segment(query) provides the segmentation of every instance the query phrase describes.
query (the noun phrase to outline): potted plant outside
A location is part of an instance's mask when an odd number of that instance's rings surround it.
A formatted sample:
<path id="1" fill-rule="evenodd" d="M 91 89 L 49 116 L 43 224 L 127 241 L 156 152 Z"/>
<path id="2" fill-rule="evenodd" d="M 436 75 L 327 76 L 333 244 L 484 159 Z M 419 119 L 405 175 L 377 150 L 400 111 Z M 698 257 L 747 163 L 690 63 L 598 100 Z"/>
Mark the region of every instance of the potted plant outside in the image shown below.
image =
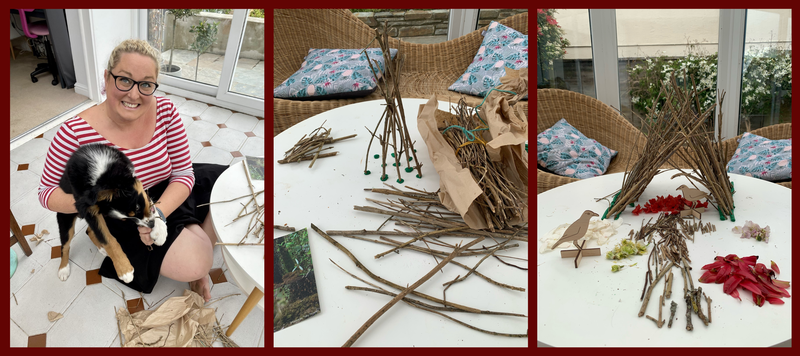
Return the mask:
<path id="1" fill-rule="evenodd" d="M 173 56 L 175 48 L 175 32 L 177 21 L 188 17 L 193 16 L 201 11 L 198 9 L 167 9 L 167 12 L 173 15 L 173 21 L 172 42 L 169 61 L 167 65 L 162 65 L 161 70 L 162 73 L 178 77 L 181 77 L 181 67 L 178 65 L 173 65 Z"/>
<path id="2" fill-rule="evenodd" d="M 201 21 L 197 26 L 191 26 L 190 33 L 195 33 L 195 41 L 190 46 L 191 50 L 197 53 L 197 56 L 195 69 L 195 81 L 197 80 L 199 65 L 199 56 L 206 51 L 216 42 L 216 38 L 218 31 L 218 22 L 213 22 Z"/>

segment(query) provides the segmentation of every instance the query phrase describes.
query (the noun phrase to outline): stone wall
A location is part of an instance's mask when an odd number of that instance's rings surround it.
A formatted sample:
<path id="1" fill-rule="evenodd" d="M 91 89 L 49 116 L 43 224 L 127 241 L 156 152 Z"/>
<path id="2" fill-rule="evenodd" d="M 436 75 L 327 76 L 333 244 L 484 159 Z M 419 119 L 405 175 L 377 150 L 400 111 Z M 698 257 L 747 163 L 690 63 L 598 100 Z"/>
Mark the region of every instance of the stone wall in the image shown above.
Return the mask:
<path id="1" fill-rule="evenodd" d="M 443 10 L 413 10 L 394 12 L 365 12 L 355 13 L 357 17 L 372 28 L 377 28 L 380 23 L 381 26 L 386 20 L 390 29 L 390 36 L 404 38 L 411 37 L 447 35 L 449 23 L 450 10 L 445 9 Z M 523 12 L 527 12 L 527 9 L 481 9 L 479 14 L 478 25 L 480 27 L 488 24 L 492 21 L 497 21 Z"/>

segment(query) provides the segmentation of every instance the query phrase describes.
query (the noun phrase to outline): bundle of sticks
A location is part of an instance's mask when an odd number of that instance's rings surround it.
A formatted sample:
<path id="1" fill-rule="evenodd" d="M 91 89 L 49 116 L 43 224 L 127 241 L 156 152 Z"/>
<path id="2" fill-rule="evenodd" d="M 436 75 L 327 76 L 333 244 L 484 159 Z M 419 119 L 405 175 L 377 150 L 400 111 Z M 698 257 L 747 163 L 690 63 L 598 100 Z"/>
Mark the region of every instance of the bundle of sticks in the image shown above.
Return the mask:
<path id="1" fill-rule="evenodd" d="M 694 135 L 687 135 L 686 145 L 687 149 L 675 151 L 675 154 L 691 168 L 694 174 L 687 173 L 675 165 L 675 167 L 682 172 L 672 177 L 681 176 L 687 176 L 692 184 L 696 182 L 705 187 L 713 199 L 710 203 L 716 207 L 722 221 L 729 217 L 732 221 L 736 221 L 733 213 L 734 207 L 732 195 L 734 190 L 726 169 L 727 160 L 722 149 L 722 138 L 719 129 L 715 140 L 712 118 L 714 106 L 702 110 L 696 88 L 689 91 L 685 88 L 680 89 L 673 76 L 672 83 L 672 94 L 680 110 L 677 118 L 681 127 L 682 131 L 687 131 L 696 121 L 703 124 L 702 130 Z M 719 102 L 718 122 L 723 123 L 722 104 L 726 93 L 722 92 L 717 95 Z M 694 77 L 690 78 L 694 88 Z"/>
<path id="2" fill-rule="evenodd" d="M 308 160 L 312 161 L 309 165 L 310 169 L 318 158 L 330 157 L 335 155 L 339 152 L 322 153 L 320 152 L 333 148 L 332 145 L 323 149 L 323 145 L 354 137 L 357 135 L 354 134 L 339 138 L 335 138 L 330 137 L 331 129 L 327 129 L 322 126 L 326 123 L 324 121 L 322 125 L 314 130 L 309 134 L 303 136 L 290 150 L 286 151 L 284 159 L 276 161 L 280 164 L 283 164 Z"/>
<path id="3" fill-rule="evenodd" d="M 713 143 L 709 136 L 707 119 L 713 111 L 714 106 L 705 109 L 701 107 L 697 90 L 693 80 L 690 88 L 689 80 L 685 78 L 683 89 L 678 85 L 674 72 L 668 85 L 663 85 L 655 102 L 665 102 L 662 110 L 657 110 L 655 104 L 649 115 L 649 119 L 643 121 L 643 131 L 648 132 L 646 146 L 633 165 L 628 164 L 621 189 L 609 196 L 614 195 L 611 205 L 602 218 L 613 216 L 617 218 L 627 205 L 632 204 L 638 199 L 656 174 L 661 173 L 661 168 L 668 164 L 679 169 L 680 164 L 673 160 L 673 154 L 678 154 L 685 162 L 693 167 L 708 166 L 704 171 L 709 177 L 698 178 L 689 175 L 684 172 L 678 175 L 686 175 L 702 184 L 719 185 L 711 194 L 715 199 L 720 199 L 714 192 L 720 192 L 730 185 L 719 182 L 719 163 L 721 152 L 719 143 Z M 724 171 L 725 161 L 723 160 L 721 166 L 727 184 L 727 175 Z M 724 207 L 728 205 L 726 197 L 722 197 Z"/>
<path id="4" fill-rule="evenodd" d="M 639 232 L 635 235 L 634 240 L 646 240 L 654 245 L 648 258 L 647 269 L 641 299 L 643 303 L 638 316 L 645 316 L 646 309 L 656 284 L 665 276 L 665 282 L 663 292 L 659 299 L 659 316 L 657 320 L 647 314 L 647 318 L 654 321 L 660 329 L 665 322 L 662 318 L 662 309 L 666 299 L 670 298 L 672 293 L 673 275 L 672 268 L 677 266 L 684 281 L 684 300 L 687 305 L 687 330 L 693 330 L 691 315 L 696 314 L 706 326 L 711 322 L 710 299 L 703 293 L 701 286 L 695 289 L 692 280 L 689 253 L 685 240 L 694 240 L 694 232 L 702 228 L 703 224 L 691 224 L 677 215 L 667 215 L 661 212 L 656 222 L 643 225 Z M 670 310 L 671 314 L 668 327 L 671 327 L 678 304 L 673 301 Z M 705 296 L 708 306 L 708 316 L 706 316 L 701 307 L 701 295 Z M 660 240 L 655 241 L 655 234 L 660 235 Z M 655 272 L 651 271 L 651 265 L 655 267 Z M 654 272 L 657 276 L 653 278 Z"/>
<path id="5" fill-rule="evenodd" d="M 396 170 L 398 183 L 403 183 L 400 170 L 402 166 L 406 165 L 405 172 L 411 172 L 416 169 L 418 178 L 422 177 L 421 169 L 422 165 L 418 159 L 407 127 L 399 85 L 399 80 L 405 58 L 399 52 L 394 60 L 391 56 L 387 24 L 385 21 L 382 32 L 376 28 L 376 38 L 372 41 L 377 41 L 382 52 L 383 60 L 385 64 L 385 75 L 380 75 L 378 62 L 370 59 L 365 48 L 364 52 L 377 83 L 378 88 L 386 102 L 385 110 L 372 132 L 368 130 L 372 136 L 367 148 L 367 158 L 365 162 L 364 174 L 371 174 L 367 166 L 369 162 L 370 150 L 373 140 L 377 137 L 381 147 L 380 155 L 382 172 L 380 177 L 381 181 L 386 181 L 389 177 L 387 173 L 387 158 L 390 146 L 392 150 L 391 156 L 394 160 L 393 166 Z M 377 132 L 382 122 L 383 124 L 382 134 Z"/>
<path id="6" fill-rule="evenodd" d="M 442 135 L 454 150 L 456 157 L 464 168 L 467 168 L 482 191 L 481 195 L 475 199 L 481 214 L 485 219 L 490 230 L 512 228 L 511 219 L 520 217 L 527 206 L 528 198 L 527 191 L 521 189 L 511 182 L 504 174 L 500 162 L 492 161 L 485 146 L 488 140 L 488 126 L 476 113 L 475 109 L 467 105 L 463 97 L 454 108 L 453 122 L 447 122 L 449 126 L 442 131 Z"/>

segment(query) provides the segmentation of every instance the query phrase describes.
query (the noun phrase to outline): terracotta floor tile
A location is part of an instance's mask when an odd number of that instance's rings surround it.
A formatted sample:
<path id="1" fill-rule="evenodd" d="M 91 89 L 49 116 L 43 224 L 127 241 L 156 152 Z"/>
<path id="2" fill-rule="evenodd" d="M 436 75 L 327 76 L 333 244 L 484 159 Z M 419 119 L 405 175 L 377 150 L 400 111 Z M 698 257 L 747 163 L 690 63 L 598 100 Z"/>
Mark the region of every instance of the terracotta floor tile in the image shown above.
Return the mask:
<path id="1" fill-rule="evenodd" d="M 87 287 L 88 285 L 97 284 L 102 282 L 102 278 L 99 274 L 99 269 L 94 269 L 96 270 L 90 270 L 86 271 L 86 283 Z"/>
<path id="2" fill-rule="evenodd" d="M 37 334 L 39 335 L 30 336 L 28 339 L 28 347 L 46 347 L 46 334 Z"/>
<path id="3" fill-rule="evenodd" d="M 213 145 L 211 143 L 207 141 L 203 141 L 202 143 L 201 141 L 201 145 L 204 147 L 209 147 Z"/>
<path id="4" fill-rule="evenodd" d="M 227 282 L 227 280 L 221 268 L 214 268 L 216 269 L 212 269 L 209 273 L 210 278 L 211 277 L 213 284 Z"/>
<path id="5" fill-rule="evenodd" d="M 19 166 L 18 164 L 18 169 L 16 170 L 20 171 L 27 170 L 29 166 L 29 164 L 20 164 Z"/>
<path id="6" fill-rule="evenodd" d="M 135 298 L 137 299 L 128 300 L 127 302 L 127 306 L 130 313 L 132 314 L 145 309 L 145 306 L 143 301 L 142 298 Z"/>
<path id="7" fill-rule="evenodd" d="M 31 235 L 35 233 L 35 225 L 33 224 L 29 224 L 31 225 L 26 225 L 21 227 L 22 232 L 24 236 Z"/>
<path id="8" fill-rule="evenodd" d="M 228 127 L 224 124 L 218 124 L 216 125 L 220 128 L 226 128 Z"/>
<path id="9" fill-rule="evenodd" d="M 61 246 L 53 246 L 51 250 L 51 259 L 60 258 L 61 256 Z"/>
<path id="10" fill-rule="evenodd" d="M 241 157 L 244 155 L 238 151 L 235 151 L 231 152 L 231 154 L 233 157 Z"/>
<path id="11" fill-rule="evenodd" d="M 248 137 L 254 137 L 257 135 L 252 132 L 245 132 L 244 134 Z"/>

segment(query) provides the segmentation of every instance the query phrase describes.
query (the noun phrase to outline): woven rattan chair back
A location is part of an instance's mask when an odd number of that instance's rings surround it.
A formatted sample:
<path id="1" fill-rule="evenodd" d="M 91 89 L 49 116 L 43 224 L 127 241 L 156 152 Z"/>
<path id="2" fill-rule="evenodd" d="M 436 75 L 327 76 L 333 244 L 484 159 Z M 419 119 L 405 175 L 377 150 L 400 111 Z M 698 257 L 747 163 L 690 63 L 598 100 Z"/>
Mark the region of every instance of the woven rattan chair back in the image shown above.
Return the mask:
<path id="1" fill-rule="evenodd" d="M 299 69 L 304 58 L 310 48 L 353 48 L 376 47 L 375 31 L 346 9 L 275 9 L 274 14 L 274 73 L 273 88 L 279 85 Z M 435 93 L 440 101 L 457 102 L 462 94 L 447 90 L 466 69 L 472 61 L 483 39 L 481 33 L 487 26 L 453 40 L 432 44 L 417 44 L 390 38 L 389 48 L 398 48 L 398 53 L 405 58 L 399 81 L 401 96 L 405 98 L 428 98 Z M 383 98 L 377 90 L 369 96 L 352 99 L 341 99 L 301 101 L 274 98 L 274 135 L 309 117 L 334 108 L 353 103 Z M 527 13 L 522 13 L 498 21 L 524 34 L 528 33 L 528 22 Z M 479 105 L 483 98 L 463 94 L 469 105 Z M 527 112 L 527 102 L 520 102 L 523 107 Z"/>

